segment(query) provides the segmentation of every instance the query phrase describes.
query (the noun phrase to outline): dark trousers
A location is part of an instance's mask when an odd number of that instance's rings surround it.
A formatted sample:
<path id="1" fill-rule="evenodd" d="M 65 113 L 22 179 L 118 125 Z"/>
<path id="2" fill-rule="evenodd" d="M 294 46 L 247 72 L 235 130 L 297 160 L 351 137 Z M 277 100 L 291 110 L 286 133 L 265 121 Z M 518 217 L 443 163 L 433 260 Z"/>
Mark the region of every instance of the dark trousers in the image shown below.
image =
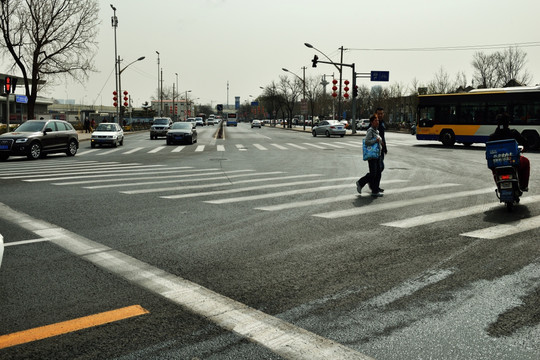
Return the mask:
<path id="1" fill-rule="evenodd" d="M 375 193 L 379 192 L 379 187 L 381 178 L 382 166 L 382 162 L 380 158 L 376 159 L 368 160 L 369 169 L 369 173 L 368 173 L 363 177 L 359 179 L 359 182 L 362 187 L 369 183 L 371 190 Z"/>

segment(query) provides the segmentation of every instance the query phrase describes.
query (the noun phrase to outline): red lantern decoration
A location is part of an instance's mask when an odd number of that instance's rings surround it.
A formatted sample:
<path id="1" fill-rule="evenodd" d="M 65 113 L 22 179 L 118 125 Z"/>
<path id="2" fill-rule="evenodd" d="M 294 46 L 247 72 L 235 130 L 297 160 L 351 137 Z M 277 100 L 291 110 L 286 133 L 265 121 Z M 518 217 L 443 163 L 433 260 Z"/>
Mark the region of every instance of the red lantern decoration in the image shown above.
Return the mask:
<path id="1" fill-rule="evenodd" d="M 332 93 L 332 95 L 334 98 L 338 96 L 337 93 L 333 92 L 335 93 Z"/>

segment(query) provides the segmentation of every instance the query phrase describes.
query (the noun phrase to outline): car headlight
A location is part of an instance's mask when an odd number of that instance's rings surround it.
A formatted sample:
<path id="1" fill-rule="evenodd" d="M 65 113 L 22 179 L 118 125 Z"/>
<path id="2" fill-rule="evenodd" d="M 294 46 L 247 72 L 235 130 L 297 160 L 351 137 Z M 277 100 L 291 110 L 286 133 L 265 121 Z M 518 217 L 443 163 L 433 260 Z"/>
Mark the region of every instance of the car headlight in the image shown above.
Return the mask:
<path id="1" fill-rule="evenodd" d="M 18 138 L 20 139 L 16 139 L 16 143 L 26 143 L 28 140 L 28 138 Z"/>

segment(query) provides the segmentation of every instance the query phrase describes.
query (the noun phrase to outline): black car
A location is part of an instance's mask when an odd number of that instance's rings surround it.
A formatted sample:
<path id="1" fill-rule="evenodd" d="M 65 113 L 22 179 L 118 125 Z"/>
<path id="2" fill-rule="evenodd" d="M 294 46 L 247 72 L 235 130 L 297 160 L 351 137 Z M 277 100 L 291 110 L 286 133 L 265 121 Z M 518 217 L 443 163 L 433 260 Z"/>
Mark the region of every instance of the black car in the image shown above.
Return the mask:
<path id="1" fill-rule="evenodd" d="M 167 141 L 167 145 L 178 143 L 184 143 L 186 142 L 192 144 L 197 142 L 197 130 L 193 127 L 191 122 L 175 122 L 168 131 L 166 135 Z"/>
<path id="2" fill-rule="evenodd" d="M 70 123 L 60 120 L 28 120 L 21 125 L 14 131 L 0 135 L 0 160 L 5 161 L 11 156 L 26 156 L 30 159 L 37 159 L 51 153 L 66 153 L 67 156 L 74 156 L 77 152 L 79 146 L 78 135 L 76 131 Z"/>

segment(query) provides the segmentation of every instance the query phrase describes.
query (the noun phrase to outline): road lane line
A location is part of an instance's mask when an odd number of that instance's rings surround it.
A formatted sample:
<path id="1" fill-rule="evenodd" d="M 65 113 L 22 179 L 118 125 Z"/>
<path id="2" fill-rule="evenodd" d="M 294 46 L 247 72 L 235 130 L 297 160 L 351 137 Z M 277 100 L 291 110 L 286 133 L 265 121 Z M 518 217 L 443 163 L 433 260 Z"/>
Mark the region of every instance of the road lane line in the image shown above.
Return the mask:
<path id="1" fill-rule="evenodd" d="M 171 151 L 172 153 L 176 153 L 181 151 L 186 147 L 184 146 L 178 146 Z"/>
<path id="2" fill-rule="evenodd" d="M 46 242 L 50 240 L 46 238 L 40 238 L 38 239 L 24 240 L 20 241 L 5 243 L 4 244 L 5 247 L 12 246 L 24 245 L 29 244 L 41 242 Z"/>
<path id="3" fill-rule="evenodd" d="M 278 144 L 272 143 L 273 144 L 269 144 L 277 148 L 278 149 L 283 150 L 287 150 L 287 148 Z"/>
<path id="4" fill-rule="evenodd" d="M 195 152 L 200 152 L 204 151 L 205 147 L 205 145 L 198 145 L 196 149 L 195 148 Z"/>
<path id="5" fill-rule="evenodd" d="M 494 209 L 499 208 L 503 209 L 505 207 L 500 203 L 493 203 L 489 204 L 485 204 L 464 208 L 436 213 L 431 214 L 427 214 L 405 219 L 381 224 L 381 225 L 402 228 L 410 228 L 414 227 L 457 218 L 481 213 L 493 210 Z M 521 204 L 528 204 L 540 201 L 540 196 L 533 196 L 521 199 Z"/>
<path id="6" fill-rule="evenodd" d="M 326 149 L 326 148 L 315 144 L 307 143 L 302 143 L 305 145 L 317 148 L 318 149 Z"/>
<path id="7" fill-rule="evenodd" d="M 0 218 L 14 223 L 40 236 L 50 238 L 52 243 L 119 277 L 127 280 L 138 286 L 162 297 L 208 320 L 225 329 L 256 343 L 285 358 L 299 360 L 351 360 L 358 359 L 367 360 L 371 358 L 341 344 L 323 337 L 222 295 L 190 281 L 143 262 L 116 250 L 39 219 L 33 218 L 26 214 L 15 210 L 0 202 Z"/>
<path id="8" fill-rule="evenodd" d="M 490 240 L 508 236 L 531 230 L 538 229 L 540 226 L 540 216 L 534 216 L 536 217 L 527 218 L 505 224 L 502 224 L 483 229 L 460 234 L 462 236 L 471 237 Z"/>
<path id="9" fill-rule="evenodd" d="M 118 151 L 122 149 L 119 148 L 115 148 L 111 149 L 107 151 L 100 152 L 97 156 L 101 156 L 110 154 Z"/>
<path id="10" fill-rule="evenodd" d="M 225 150 L 225 149 L 224 145 L 217 145 L 217 151 L 220 152 L 224 152 Z"/>
<path id="11" fill-rule="evenodd" d="M 343 146 L 338 145 L 330 143 L 322 142 L 321 143 L 321 144 L 327 146 L 336 148 L 341 149 L 343 149 Z"/>
<path id="12" fill-rule="evenodd" d="M 134 305 L 118 309 L 104 312 L 58 323 L 35 328 L 1 336 L 0 337 L 0 349 L 1 349 L 48 338 L 73 332 L 113 322 L 150 313 L 139 305 Z"/>
<path id="13" fill-rule="evenodd" d="M 120 169 L 114 169 L 106 171 L 101 170 L 97 172 L 91 170 L 84 172 L 77 172 L 78 176 L 67 176 L 46 178 L 34 179 L 25 179 L 22 181 L 29 182 L 34 182 L 57 181 L 68 180 L 84 178 L 85 179 L 89 178 L 110 177 L 114 177 L 120 175 L 124 173 L 130 173 L 130 175 L 143 174 L 148 174 L 148 172 L 156 173 L 154 170 L 157 168 L 163 168 L 163 165 L 145 165 L 143 166 L 124 167 Z M 146 172 L 140 173 L 132 173 L 138 170 L 143 170 Z M 52 176 L 48 174 L 44 176 Z"/>
<path id="14" fill-rule="evenodd" d="M 384 202 L 377 204 L 367 204 L 361 207 L 316 214 L 312 216 L 331 219 L 360 215 L 373 212 L 393 209 L 425 203 L 454 199 L 460 197 L 479 195 L 493 192 L 493 188 L 485 188 L 487 189 L 482 189 L 444 194 L 429 196 L 418 198 L 413 198 L 405 200 L 388 202 Z"/>
<path id="15" fill-rule="evenodd" d="M 247 151 L 247 147 L 246 149 L 242 144 L 237 144 L 235 145 L 239 151 Z"/>
<path id="16" fill-rule="evenodd" d="M 82 151 L 77 152 L 76 156 L 83 156 L 89 154 L 93 152 L 98 151 L 98 149 L 89 149 L 91 150 L 84 151 L 80 152 Z"/>

